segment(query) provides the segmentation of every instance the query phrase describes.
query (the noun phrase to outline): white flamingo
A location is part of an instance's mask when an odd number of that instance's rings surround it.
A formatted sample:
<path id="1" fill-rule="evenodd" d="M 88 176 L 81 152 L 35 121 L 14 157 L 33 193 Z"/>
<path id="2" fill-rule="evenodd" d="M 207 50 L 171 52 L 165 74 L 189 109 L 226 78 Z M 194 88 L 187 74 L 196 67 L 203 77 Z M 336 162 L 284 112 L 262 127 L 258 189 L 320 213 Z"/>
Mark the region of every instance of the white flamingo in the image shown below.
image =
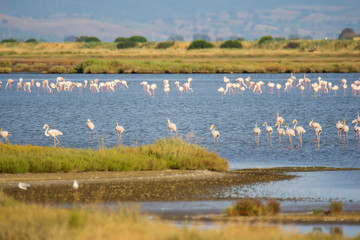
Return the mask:
<path id="1" fill-rule="evenodd" d="M 122 142 L 121 141 L 121 136 L 124 131 L 124 127 L 123 127 L 119 125 L 118 126 L 118 122 L 116 122 L 116 126 L 115 129 L 118 135 L 118 143 Z"/>
<path id="2" fill-rule="evenodd" d="M 45 132 L 45 136 L 50 136 L 54 137 L 54 147 L 60 143 L 60 142 L 57 138 L 56 136 L 63 135 L 63 133 L 58 130 L 54 129 L 50 129 L 49 131 L 49 125 L 47 124 L 46 123 L 43 127 L 44 130 L 46 128 Z"/>
<path id="3" fill-rule="evenodd" d="M 217 139 L 217 142 L 219 148 L 219 140 L 218 142 L 220 135 L 219 131 L 215 130 L 215 126 L 213 125 L 211 125 L 210 130 L 213 136 L 214 140 L 214 146 L 215 144 L 215 139 Z"/>

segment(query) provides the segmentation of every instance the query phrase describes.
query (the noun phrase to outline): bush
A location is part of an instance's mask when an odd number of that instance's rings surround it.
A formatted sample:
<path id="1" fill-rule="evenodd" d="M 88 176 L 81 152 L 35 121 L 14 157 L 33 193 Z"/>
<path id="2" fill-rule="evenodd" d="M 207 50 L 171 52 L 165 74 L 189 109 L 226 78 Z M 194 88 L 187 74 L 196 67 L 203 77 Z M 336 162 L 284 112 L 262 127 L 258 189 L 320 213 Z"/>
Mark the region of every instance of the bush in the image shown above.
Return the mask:
<path id="1" fill-rule="evenodd" d="M 225 212 L 230 216 L 256 216 L 271 215 L 275 215 L 279 213 L 280 211 L 280 204 L 278 201 L 272 200 L 268 201 L 266 205 L 263 205 L 262 201 L 258 199 L 254 199 L 246 198 L 244 199 L 237 200 L 237 201 L 235 205 L 226 209 Z"/>
<path id="2" fill-rule="evenodd" d="M 67 71 L 67 69 L 63 66 L 55 66 L 51 67 L 48 71 L 50 73 L 66 73 Z"/>
<path id="3" fill-rule="evenodd" d="M 330 204 L 330 208 L 329 209 L 331 214 L 333 215 L 337 215 L 342 213 L 343 211 L 343 203 L 341 201 L 337 202 L 336 201 L 332 201 Z"/>
<path id="4" fill-rule="evenodd" d="M 117 45 L 118 50 L 119 49 L 132 48 L 136 47 L 137 46 L 137 42 L 132 41 L 131 39 L 128 39 L 123 42 L 119 42 Z"/>
<path id="5" fill-rule="evenodd" d="M 4 39 L 0 42 L 3 43 L 15 43 L 19 42 L 15 39 L 9 38 L 11 39 Z"/>
<path id="6" fill-rule="evenodd" d="M 32 38 L 29 39 L 24 42 L 29 43 L 37 43 L 38 41 L 36 39 Z"/>
<path id="7" fill-rule="evenodd" d="M 236 40 L 228 40 L 226 41 L 220 45 L 220 48 L 236 48 L 241 49 L 243 47 L 241 42 Z"/>
<path id="8" fill-rule="evenodd" d="M 288 49 L 296 49 L 300 47 L 300 43 L 292 41 L 290 42 L 286 43 L 288 44 L 283 48 Z"/>
<path id="9" fill-rule="evenodd" d="M 12 68 L 6 67 L 0 67 L 0 73 L 11 73 L 12 72 Z"/>
<path id="10" fill-rule="evenodd" d="M 101 40 L 96 37 L 90 36 L 79 36 L 81 37 L 76 37 L 75 40 L 77 42 L 101 42 Z"/>
<path id="11" fill-rule="evenodd" d="M 214 46 L 213 44 L 207 41 L 203 40 L 195 40 L 193 41 L 192 41 L 188 48 L 188 50 L 194 49 L 198 49 L 213 48 Z"/>
<path id="12" fill-rule="evenodd" d="M 127 38 L 123 37 L 119 37 L 115 39 L 114 42 L 126 42 L 124 41 L 130 38 Z"/>
<path id="13" fill-rule="evenodd" d="M 174 45 L 175 42 L 173 41 L 167 41 L 165 42 L 161 42 L 157 44 L 155 48 L 158 49 L 166 49 Z"/>
<path id="14" fill-rule="evenodd" d="M 261 45 L 274 41 L 273 37 L 269 35 L 268 35 L 261 37 L 258 43 L 260 45 Z"/>
<path id="15" fill-rule="evenodd" d="M 131 36 L 129 39 L 134 42 L 147 42 L 147 39 L 145 37 L 141 36 Z"/>
<path id="16" fill-rule="evenodd" d="M 12 66 L 10 62 L 4 61 L 0 61 L 0 67 L 7 67 L 11 68 Z"/>

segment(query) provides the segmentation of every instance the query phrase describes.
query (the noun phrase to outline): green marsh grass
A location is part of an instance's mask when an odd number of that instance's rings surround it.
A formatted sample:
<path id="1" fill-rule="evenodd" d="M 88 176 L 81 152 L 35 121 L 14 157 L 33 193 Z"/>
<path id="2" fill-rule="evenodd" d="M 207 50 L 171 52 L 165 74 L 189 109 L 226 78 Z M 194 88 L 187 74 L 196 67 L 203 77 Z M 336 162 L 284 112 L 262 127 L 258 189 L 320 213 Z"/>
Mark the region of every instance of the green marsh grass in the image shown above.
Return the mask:
<path id="1" fill-rule="evenodd" d="M 43 147 L 30 145 L 13 145 L 0 143 L 0 173 L 26 173 L 63 172 L 105 171 L 155 170 L 172 169 L 189 169 L 228 170 L 228 161 L 219 157 L 216 153 L 210 152 L 206 148 L 196 144 L 188 143 L 187 141 L 177 138 L 157 139 L 153 144 L 138 146 L 116 146 L 112 148 L 100 148 L 99 150 L 87 149 Z"/>
<path id="2" fill-rule="evenodd" d="M 280 211 L 280 204 L 278 201 L 272 200 L 267 201 L 266 204 L 262 204 L 264 203 L 259 199 L 255 199 L 245 198 L 246 199 L 241 199 L 237 200 L 236 204 L 224 210 L 230 216 L 272 216 L 277 215 Z"/>
<path id="3" fill-rule="evenodd" d="M 359 235 L 352 238 L 349 238 L 338 234 L 334 235 L 318 232 L 309 233 L 283 232 L 280 226 L 267 225 L 263 224 L 233 223 L 214 223 L 214 228 L 202 227 L 195 222 L 193 227 L 188 227 L 186 222 L 182 227 L 178 227 L 175 223 L 168 221 L 162 221 L 157 218 L 150 220 L 148 216 L 140 214 L 137 206 L 126 206 L 119 204 L 117 208 L 111 208 L 103 209 L 99 207 L 95 208 L 85 207 L 79 208 L 73 207 L 69 209 L 52 207 L 46 205 L 32 204 L 27 204 L 15 201 L 0 192 L 0 239 L 11 239 L 15 240 L 30 239 L 76 239 L 80 240 L 85 239 L 139 239 L 143 240 L 174 239 L 180 240 L 187 239 L 193 239 L 197 240 L 206 239 L 228 240 L 243 239 L 252 239 L 256 240 L 271 239 L 281 239 L 285 240 L 292 239 L 299 240 L 308 239 L 319 240 L 338 239 L 358 239 Z"/>

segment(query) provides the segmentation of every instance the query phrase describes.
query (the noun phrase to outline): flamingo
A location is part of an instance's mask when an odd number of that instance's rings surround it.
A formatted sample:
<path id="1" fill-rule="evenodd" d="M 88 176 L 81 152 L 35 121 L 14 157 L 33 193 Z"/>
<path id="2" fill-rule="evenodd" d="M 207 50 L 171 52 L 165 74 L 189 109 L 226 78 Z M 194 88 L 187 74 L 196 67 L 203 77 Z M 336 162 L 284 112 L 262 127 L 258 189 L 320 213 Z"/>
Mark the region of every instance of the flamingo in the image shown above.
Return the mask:
<path id="1" fill-rule="evenodd" d="M 224 93 L 225 89 L 222 87 L 221 86 L 218 90 L 218 92 L 221 92 L 223 97 Z"/>
<path id="2" fill-rule="evenodd" d="M 358 124 L 360 124 L 360 117 L 359 112 L 357 112 L 357 116 L 356 121 L 357 119 Z"/>
<path id="3" fill-rule="evenodd" d="M 295 125 L 293 127 L 297 133 L 299 137 L 299 141 L 301 145 L 301 149 L 302 147 L 302 134 L 307 132 L 306 131 L 302 126 L 296 126 L 298 122 L 297 123 L 297 119 L 294 119 L 292 123 L 293 124 Z M 298 143 L 294 146 L 296 147 Z"/>
<path id="4" fill-rule="evenodd" d="M 255 145 L 256 143 L 259 147 L 259 138 L 261 131 L 261 129 L 257 127 L 257 123 L 255 120 L 255 126 L 253 130 L 255 138 Z"/>
<path id="5" fill-rule="evenodd" d="M 279 136 L 279 146 L 280 148 L 281 138 L 282 137 L 286 136 L 285 135 L 285 130 L 282 128 L 280 128 L 280 123 L 278 122 L 276 122 L 275 127 L 277 127 L 277 131 Z"/>
<path id="6" fill-rule="evenodd" d="M 55 136 L 62 135 L 64 134 L 58 130 L 54 129 L 50 129 L 49 131 L 49 125 L 47 124 L 46 123 L 43 127 L 44 130 L 46 128 L 45 132 L 45 136 L 50 136 L 54 137 L 54 147 L 57 147 L 55 146 L 61 142 L 57 139 L 57 137 Z"/>
<path id="7" fill-rule="evenodd" d="M 12 79 L 8 79 L 7 83 L 5 87 L 6 90 L 8 85 L 9 86 L 11 90 L 11 83 L 15 81 Z"/>
<path id="8" fill-rule="evenodd" d="M 318 150 L 320 147 L 320 134 L 322 133 L 322 129 L 321 126 L 317 128 L 315 128 L 315 135 L 317 136 L 318 144 Z"/>
<path id="9" fill-rule="evenodd" d="M 265 126 L 265 130 L 267 134 L 267 140 L 268 142 L 268 137 L 270 134 L 270 142 L 272 138 L 271 137 L 272 131 L 273 133 L 273 128 L 270 126 L 268 126 L 267 122 L 264 122 L 263 126 Z"/>
<path id="10" fill-rule="evenodd" d="M 150 85 L 150 87 L 153 93 L 154 94 L 152 94 L 154 98 L 155 96 L 155 92 L 157 88 L 157 85 L 154 83 Z"/>
<path id="11" fill-rule="evenodd" d="M 311 119 L 309 123 L 309 126 L 315 128 L 313 129 L 320 128 L 321 130 L 321 125 L 318 123 L 313 121 L 313 119 Z M 314 141 L 315 141 L 316 134 L 315 132 Z"/>
<path id="12" fill-rule="evenodd" d="M 338 131 L 337 132 L 339 140 L 341 141 L 341 133 L 343 125 L 342 122 L 341 123 L 339 119 L 337 123 L 336 122 L 336 127 Z"/>
<path id="13" fill-rule="evenodd" d="M 91 136 L 90 131 L 91 129 L 93 133 L 93 140 L 94 138 L 94 126 L 95 128 L 93 121 L 92 123 L 90 119 L 89 118 L 86 124 L 86 125 L 89 130 L 89 140 L 91 140 Z"/>
<path id="14" fill-rule="evenodd" d="M 356 138 L 358 142 L 360 139 L 360 126 L 356 126 L 360 123 L 356 120 L 358 119 L 356 119 L 352 121 L 353 125 L 355 122 L 354 130 L 356 134 Z"/>
<path id="15" fill-rule="evenodd" d="M 292 147 L 292 141 L 291 137 L 294 136 L 295 138 L 295 131 L 292 129 L 290 129 L 288 123 L 286 123 L 285 126 L 285 134 L 289 136 L 289 144 L 288 148 L 289 147 L 291 143 L 291 149 Z"/>
<path id="16" fill-rule="evenodd" d="M 213 136 L 214 140 L 214 146 L 215 144 L 215 139 L 217 139 L 217 143 L 219 147 L 219 143 L 218 140 L 220 136 L 220 135 L 219 131 L 217 131 L 215 130 L 215 126 L 213 125 L 211 125 L 210 130 Z"/>
<path id="17" fill-rule="evenodd" d="M 278 115 L 280 114 L 278 112 L 276 115 L 276 122 L 279 122 L 281 124 L 281 128 L 284 121 L 284 119 Z"/>
<path id="18" fill-rule="evenodd" d="M 116 126 L 115 129 L 118 135 L 118 143 L 122 142 L 121 141 L 121 136 L 124 131 L 124 127 L 123 127 L 119 125 L 118 126 L 118 122 L 116 122 Z"/>
<path id="19" fill-rule="evenodd" d="M 171 132 L 171 136 L 172 136 L 172 132 L 175 131 L 176 133 L 176 138 L 177 136 L 177 127 L 175 123 L 172 123 L 168 118 L 168 124 L 167 125 Z"/>
<path id="20" fill-rule="evenodd" d="M 0 128 L 0 132 L 1 140 L 2 142 L 2 138 L 5 138 L 7 144 L 7 142 L 9 142 L 7 138 L 7 137 L 12 135 L 11 134 L 9 131 L 5 131 L 1 129 L 3 128 Z"/>
<path id="21" fill-rule="evenodd" d="M 350 126 L 346 125 L 346 120 L 344 119 L 342 119 L 343 127 L 342 125 L 342 130 L 344 133 L 344 145 L 345 143 L 345 135 L 346 137 L 346 142 L 348 145 L 348 135 L 349 127 Z"/>

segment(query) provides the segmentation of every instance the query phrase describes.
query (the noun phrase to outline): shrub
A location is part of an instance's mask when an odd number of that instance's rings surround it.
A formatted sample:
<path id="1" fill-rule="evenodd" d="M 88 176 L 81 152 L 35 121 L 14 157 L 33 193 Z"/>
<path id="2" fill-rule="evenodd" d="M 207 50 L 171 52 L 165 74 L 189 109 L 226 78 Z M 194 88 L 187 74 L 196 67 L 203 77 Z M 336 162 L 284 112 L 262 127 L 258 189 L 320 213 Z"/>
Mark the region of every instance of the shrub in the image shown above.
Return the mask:
<path id="1" fill-rule="evenodd" d="M 119 49 L 132 48 L 136 47 L 137 46 L 137 42 L 132 41 L 131 39 L 128 39 L 123 42 L 119 42 L 117 45 L 118 50 Z"/>
<path id="2" fill-rule="evenodd" d="M 286 46 L 283 48 L 288 49 L 296 49 L 300 47 L 300 43 L 298 42 L 290 41 L 292 42 L 288 42 Z"/>
<path id="3" fill-rule="evenodd" d="M 6 61 L 0 61 L 0 67 L 7 67 L 11 68 L 12 66 L 10 62 Z"/>
<path id="4" fill-rule="evenodd" d="M 32 38 L 29 39 L 24 42 L 29 43 L 37 43 L 38 41 L 36 39 Z"/>
<path id="5" fill-rule="evenodd" d="M 51 67 L 48 71 L 50 73 L 66 73 L 67 71 L 67 69 L 63 66 L 55 66 Z"/>
<path id="6" fill-rule="evenodd" d="M 228 40 L 226 41 L 220 45 L 220 48 L 236 48 L 241 49 L 243 47 L 240 41 L 234 40 Z"/>
<path id="7" fill-rule="evenodd" d="M 234 206 L 228 208 L 224 211 L 230 216 L 256 216 L 271 215 L 275 215 L 279 213 L 280 211 L 280 204 L 278 201 L 272 200 L 268 201 L 266 205 L 263 205 L 262 201 L 258 199 L 254 199 L 247 198 L 243 199 L 239 199 Z"/>
<path id="8" fill-rule="evenodd" d="M 24 71 L 28 69 L 29 65 L 27 64 L 20 63 L 16 64 L 16 70 L 19 71 Z"/>
<path id="9" fill-rule="evenodd" d="M 330 204 L 330 205 L 329 209 L 331 214 L 333 215 L 337 215 L 342 213 L 343 211 L 343 203 L 341 201 L 337 202 L 336 201 L 332 201 Z"/>
<path id="10" fill-rule="evenodd" d="M 155 48 L 158 49 L 166 49 L 174 45 L 175 42 L 173 41 L 167 41 L 165 42 L 161 42 L 157 44 Z"/>
<path id="11" fill-rule="evenodd" d="M 96 37 L 90 36 L 79 36 L 81 37 L 76 37 L 75 40 L 77 42 L 101 42 L 101 40 Z"/>
<path id="12" fill-rule="evenodd" d="M 12 68 L 8 67 L 0 67 L 0 73 L 11 73 L 12 72 Z"/>
<path id="13" fill-rule="evenodd" d="M 15 39 L 9 38 L 11 39 L 4 39 L 0 42 L 3 43 L 15 43 L 19 42 Z"/>
<path id="14" fill-rule="evenodd" d="M 123 37 L 119 37 L 115 39 L 114 42 L 126 42 L 124 41 L 130 38 L 127 38 Z"/>
<path id="15" fill-rule="evenodd" d="M 195 40 L 193 41 L 192 41 L 188 48 L 188 50 L 194 49 L 198 49 L 213 48 L 214 46 L 213 44 L 207 41 L 203 40 Z"/>
<path id="16" fill-rule="evenodd" d="M 266 44 L 266 43 L 274 41 L 273 37 L 269 35 L 267 35 L 262 37 L 261 37 L 258 43 L 260 45 Z"/>
<path id="17" fill-rule="evenodd" d="M 145 37 L 141 36 L 131 36 L 129 39 L 134 42 L 147 42 L 147 39 Z"/>

